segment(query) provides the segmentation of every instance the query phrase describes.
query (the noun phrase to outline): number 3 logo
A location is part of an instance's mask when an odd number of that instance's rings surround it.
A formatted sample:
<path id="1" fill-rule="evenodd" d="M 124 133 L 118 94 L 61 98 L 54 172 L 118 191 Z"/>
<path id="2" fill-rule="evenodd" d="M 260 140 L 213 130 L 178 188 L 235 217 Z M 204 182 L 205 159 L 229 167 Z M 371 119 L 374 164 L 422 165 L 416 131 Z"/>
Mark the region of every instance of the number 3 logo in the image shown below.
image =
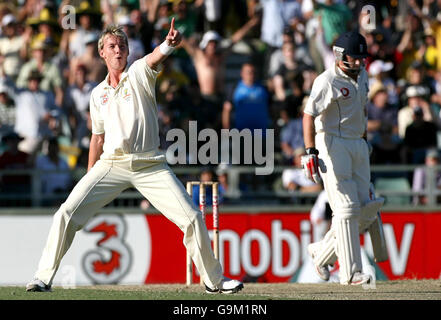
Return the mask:
<path id="1" fill-rule="evenodd" d="M 132 260 L 132 256 L 129 246 L 125 243 L 126 229 L 126 224 L 122 216 L 118 215 L 110 216 L 99 216 L 90 221 L 83 230 L 88 233 L 99 233 L 103 235 L 96 244 L 98 248 L 86 252 L 82 260 L 83 269 L 88 278 L 95 284 L 116 284 L 123 277 L 127 274 L 131 266 Z"/>

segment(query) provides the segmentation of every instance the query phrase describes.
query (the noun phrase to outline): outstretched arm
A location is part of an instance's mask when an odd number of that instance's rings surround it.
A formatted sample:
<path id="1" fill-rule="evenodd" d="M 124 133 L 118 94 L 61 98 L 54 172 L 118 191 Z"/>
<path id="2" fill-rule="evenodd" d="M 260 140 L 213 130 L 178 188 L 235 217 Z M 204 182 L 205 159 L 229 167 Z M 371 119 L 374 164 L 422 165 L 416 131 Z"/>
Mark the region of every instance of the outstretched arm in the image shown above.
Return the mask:
<path id="1" fill-rule="evenodd" d="M 247 33 L 257 25 L 260 21 L 260 16 L 255 16 L 252 18 L 239 29 L 231 36 L 231 40 L 233 44 L 237 43 L 238 42 L 244 38 Z"/>
<path id="2" fill-rule="evenodd" d="M 230 39 L 231 41 L 228 47 L 224 49 L 224 54 L 228 54 L 232 49 L 232 48 L 235 44 L 243 39 L 247 33 L 257 25 L 260 21 L 260 16 L 255 16 L 252 18 L 233 34 Z"/>
<path id="3" fill-rule="evenodd" d="M 154 49 L 151 53 L 146 56 L 146 61 L 150 68 L 156 69 L 159 64 L 167 58 L 169 54 L 171 54 L 176 46 L 180 44 L 182 38 L 180 32 L 174 28 L 175 19 L 173 18 L 171 22 L 170 30 L 169 31 L 164 42 L 159 46 Z"/>
<path id="4" fill-rule="evenodd" d="M 188 54 L 190 56 L 193 58 L 194 58 L 198 50 L 200 50 L 197 45 L 197 44 L 194 43 L 194 39 L 190 38 L 189 39 L 185 38 L 183 38 L 181 42 L 182 47 Z"/>

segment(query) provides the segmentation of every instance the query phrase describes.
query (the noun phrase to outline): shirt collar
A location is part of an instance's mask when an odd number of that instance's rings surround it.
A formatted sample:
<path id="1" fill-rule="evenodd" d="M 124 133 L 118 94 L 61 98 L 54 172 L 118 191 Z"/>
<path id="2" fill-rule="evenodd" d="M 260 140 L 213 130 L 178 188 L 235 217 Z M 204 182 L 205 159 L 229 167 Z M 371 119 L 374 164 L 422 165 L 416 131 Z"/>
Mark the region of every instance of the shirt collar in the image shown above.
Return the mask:
<path id="1" fill-rule="evenodd" d="M 349 79 L 353 79 L 351 78 L 340 69 L 336 63 L 334 66 L 334 68 L 335 74 L 340 77 L 346 78 Z"/>
<path id="2" fill-rule="evenodd" d="M 357 81 L 352 78 L 345 73 L 335 64 L 334 67 L 334 71 L 337 76 L 342 77 L 350 81 L 357 83 L 360 79 L 362 75 L 365 70 L 363 67 L 361 69 L 358 75 L 357 80 Z"/>
<path id="3" fill-rule="evenodd" d="M 122 83 L 128 75 L 128 66 L 126 66 L 126 67 L 122 74 L 121 75 L 120 80 L 117 86 L 114 88 L 109 84 L 109 72 L 105 78 L 104 83 L 105 81 L 105 85 L 104 89 L 112 89 L 116 89 L 120 87 Z"/>

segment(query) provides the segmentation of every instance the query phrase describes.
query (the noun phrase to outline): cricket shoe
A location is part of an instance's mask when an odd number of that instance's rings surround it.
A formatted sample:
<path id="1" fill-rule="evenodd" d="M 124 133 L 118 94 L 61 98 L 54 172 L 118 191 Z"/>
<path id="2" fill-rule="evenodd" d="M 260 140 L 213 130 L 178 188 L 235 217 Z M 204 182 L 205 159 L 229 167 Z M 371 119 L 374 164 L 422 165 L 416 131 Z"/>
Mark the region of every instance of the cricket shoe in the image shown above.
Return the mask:
<path id="1" fill-rule="evenodd" d="M 370 284 L 370 283 L 372 280 L 371 276 L 367 274 L 364 274 L 360 272 L 355 272 L 351 278 L 350 283 L 351 285 L 355 285 Z"/>
<path id="2" fill-rule="evenodd" d="M 226 277 L 224 277 L 220 283 L 214 288 L 210 288 L 209 286 L 205 285 L 206 291 L 206 293 L 213 294 L 219 293 L 230 294 L 236 293 L 243 289 L 243 283 L 237 280 L 230 279 Z"/>
<path id="3" fill-rule="evenodd" d="M 51 286 L 49 286 L 44 283 L 40 280 L 36 278 L 33 279 L 33 280 L 26 285 L 26 291 L 29 292 L 51 292 Z"/>
<path id="4" fill-rule="evenodd" d="M 318 243 L 310 243 L 307 248 L 310 255 L 315 268 L 315 270 L 318 275 L 322 280 L 327 281 L 329 280 L 330 276 L 330 272 L 328 268 L 328 265 L 322 266 L 319 265 L 315 263 L 314 258 L 320 244 Z"/>

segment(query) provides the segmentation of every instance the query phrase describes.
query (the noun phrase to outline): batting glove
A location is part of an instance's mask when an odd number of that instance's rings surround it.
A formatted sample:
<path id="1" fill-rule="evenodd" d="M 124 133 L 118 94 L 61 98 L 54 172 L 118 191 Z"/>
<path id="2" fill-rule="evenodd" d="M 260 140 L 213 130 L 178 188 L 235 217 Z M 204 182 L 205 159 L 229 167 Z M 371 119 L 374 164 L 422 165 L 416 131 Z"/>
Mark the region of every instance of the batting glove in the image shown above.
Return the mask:
<path id="1" fill-rule="evenodd" d="M 305 176 L 309 179 L 318 184 L 322 182 L 322 180 L 319 171 L 319 163 L 318 152 L 319 151 L 314 148 L 308 148 L 307 151 L 308 154 L 301 157 L 301 162 Z"/>

